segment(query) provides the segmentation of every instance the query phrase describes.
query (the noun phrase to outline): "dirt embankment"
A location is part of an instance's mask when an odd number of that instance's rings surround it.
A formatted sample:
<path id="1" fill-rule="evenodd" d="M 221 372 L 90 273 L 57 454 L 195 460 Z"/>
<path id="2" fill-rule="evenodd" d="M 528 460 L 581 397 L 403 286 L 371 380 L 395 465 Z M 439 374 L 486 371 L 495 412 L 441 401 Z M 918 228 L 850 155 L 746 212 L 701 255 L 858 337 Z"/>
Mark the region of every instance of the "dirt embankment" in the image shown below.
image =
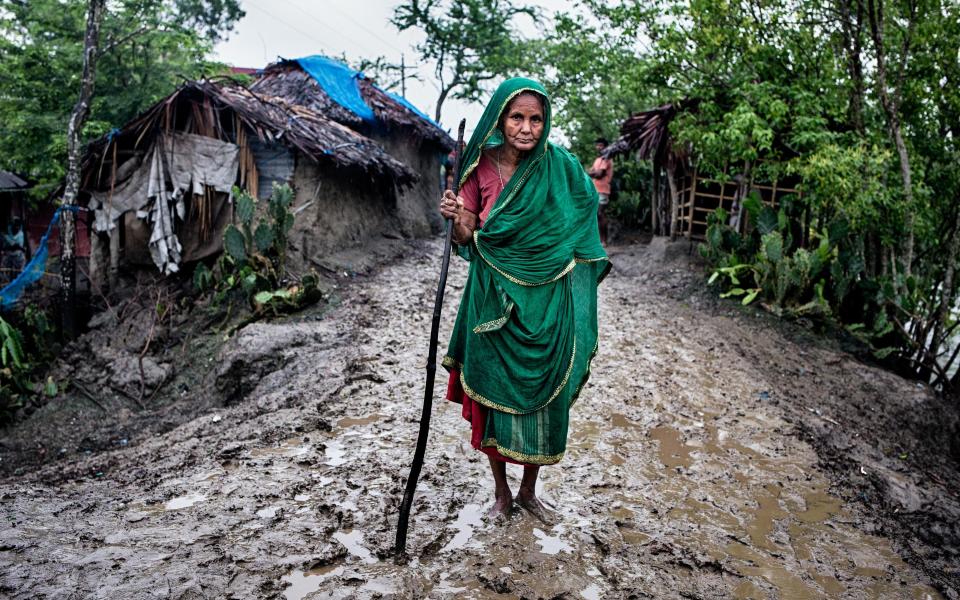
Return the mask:
<path id="1" fill-rule="evenodd" d="M 133 401 L 102 390 L 42 409 L 2 438 L 4 463 L 26 456 L 39 466 L 8 473 L 0 485 L 0 509 L 7 526 L 0 534 L 0 589 L 9 597 L 188 598 L 452 597 L 601 598 L 956 598 L 960 583 L 957 570 L 960 475 L 949 449 L 958 414 L 925 389 L 865 363 L 796 326 L 784 326 L 755 311 L 716 301 L 688 262 L 685 244 L 613 247 L 615 269 L 600 290 L 601 345 L 590 383 L 573 410 L 568 453 L 560 465 L 542 471 L 542 496 L 557 510 L 559 523 L 548 527 L 520 512 L 501 525 L 480 518 L 493 488 L 483 457 L 472 450 L 457 406 L 438 400 L 426 463 L 410 529 L 411 563 L 397 566 L 389 557 L 397 508 L 416 436 L 429 318 L 439 254 L 438 243 L 411 244 L 404 260 L 336 291 L 334 304 L 289 319 L 249 325 L 227 340 L 206 335 L 184 336 L 175 345 L 185 358 L 168 363 L 167 387 L 140 410 Z M 455 259 L 441 339 L 449 331 L 466 268 Z M 71 427 L 84 432 L 81 441 L 49 429 Z"/>

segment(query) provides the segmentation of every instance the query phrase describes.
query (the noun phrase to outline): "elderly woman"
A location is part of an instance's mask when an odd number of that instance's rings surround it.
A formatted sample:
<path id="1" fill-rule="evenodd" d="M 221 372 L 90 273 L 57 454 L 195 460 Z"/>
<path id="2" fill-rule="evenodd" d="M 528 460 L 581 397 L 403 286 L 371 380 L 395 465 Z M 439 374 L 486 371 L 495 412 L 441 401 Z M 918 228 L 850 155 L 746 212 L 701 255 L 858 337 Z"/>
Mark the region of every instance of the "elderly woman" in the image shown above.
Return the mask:
<path id="1" fill-rule="evenodd" d="M 547 141 L 551 125 L 549 96 L 539 83 L 518 77 L 500 84 L 466 147 L 459 176 L 460 197 L 446 190 L 439 206 L 443 217 L 453 219 L 453 234 L 461 255 L 471 263 L 444 365 L 450 372 L 447 399 L 462 403 L 462 415 L 472 425 L 471 445 L 488 456 L 495 482 L 493 516 L 509 513 L 514 499 L 506 478 L 506 462 L 524 466 L 516 503 L 544 521 L 548 513 L 535 495 L 539 467 L 559 462 L 565 451 L 570 409 L 588 377 L 590 362 L 597 350 L 596 289 L 610 265 L 599 240 L 597 222 L 598 194 L 578 160 L 569 152 Z"/>

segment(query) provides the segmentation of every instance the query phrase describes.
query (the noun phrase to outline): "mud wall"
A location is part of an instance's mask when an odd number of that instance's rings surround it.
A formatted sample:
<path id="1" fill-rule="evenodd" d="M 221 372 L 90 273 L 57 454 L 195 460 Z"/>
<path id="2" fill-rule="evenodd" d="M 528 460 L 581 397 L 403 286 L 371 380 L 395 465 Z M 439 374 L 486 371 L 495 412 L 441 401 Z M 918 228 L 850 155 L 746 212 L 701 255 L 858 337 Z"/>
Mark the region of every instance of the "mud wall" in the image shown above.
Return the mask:
<path id="1" fill-rule="evenodd" d="M 400 225 L 390 193 L 379 193 L 368 179 L 359 176 L 347 176 L 341 171 L 331 171 L 302 156 L 298 155 L 292 184 L 295 190 L 294 210 L 303 209 L 297 214 L 290 238 L 293 253 L 305 262 L 322 260 L 324 256 L 346 248 L 360 246 L 370 239 L 399 229 Z"/>
<path id="2" fill-rule="evenodd" d="M 424 143 L 418 138 L 398 132 L 387 134 L 369 134 L 370 137 L 382 145 L 394 157 L 412 168 L 419 176 L 418 181 L 397 195 L 396 210 L 401 229 L 400 233 L 405 237 L 425 237 L 438 232 L 444 227 L 437 208 L 440 195 L 440 173 L 442 161 L 446 153 L 434 144 Z"/>

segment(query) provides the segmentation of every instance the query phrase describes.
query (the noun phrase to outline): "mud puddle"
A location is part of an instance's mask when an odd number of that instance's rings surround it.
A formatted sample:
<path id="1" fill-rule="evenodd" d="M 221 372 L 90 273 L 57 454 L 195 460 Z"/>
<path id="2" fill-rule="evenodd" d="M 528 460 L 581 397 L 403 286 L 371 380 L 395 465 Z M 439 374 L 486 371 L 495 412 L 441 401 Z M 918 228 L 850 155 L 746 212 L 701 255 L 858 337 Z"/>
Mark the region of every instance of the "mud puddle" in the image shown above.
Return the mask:
<path id="1" fill-rule="evenodd" d="M 11 526 L 0 532 L 0 583 L 11 598 L 60 597 L 66 592 L 103 598 L 202 597 L 273 598 L 624 598 L 940 598 L 925 576 L 898 557 L 889 540 L 865 530 L 860 512 L 836 494 L 812 447 L 794 436 L 783 412 L 761 398 L 770 387 L 763 371 L 741 357 L 716 351 L 732 324 L 710 319 L 665 295 L 690 275 L 668 268 L 650 273 L 642 247 L 614 254 L 616 268 L 600 289 L 601 345 L 591 380 L 572 412 L 568 452 L 559 466 L 542 469 L 539 495 L 553 509 L 555 522 L 547 526 L 520 509 L 501 522 L 485 519 L 494 487 L 485 458 L 471 449 L 459 406 L 441 400 L 446 380 L 440 373 L 428 451 L 410 525 L 408 562 L 397 564 L 391 555 L 398 506 L 416 439 L 438 244 L 431 243 L 406 261 L 350 286 L 341 305 L 320 321 L 256 325 L 277 344 L 285 335 L 296 341 L 296 359 L 267 376 L 238 403 L 218 410 L 221 420 L 198 418 L 164 435 L 107 455 L 114 466 L 109 476 L 50 487 L 42 474 L 1 483 L 0 507 Z M 452 291 L 445 308 L 441 340 L 448 335 L 458 298 Z M 455 259 L 450 278 L 454 290 L 463 284 L 466 265 Z M 520 470 L 507 466 L 512 489 L 518 490 Z"/>

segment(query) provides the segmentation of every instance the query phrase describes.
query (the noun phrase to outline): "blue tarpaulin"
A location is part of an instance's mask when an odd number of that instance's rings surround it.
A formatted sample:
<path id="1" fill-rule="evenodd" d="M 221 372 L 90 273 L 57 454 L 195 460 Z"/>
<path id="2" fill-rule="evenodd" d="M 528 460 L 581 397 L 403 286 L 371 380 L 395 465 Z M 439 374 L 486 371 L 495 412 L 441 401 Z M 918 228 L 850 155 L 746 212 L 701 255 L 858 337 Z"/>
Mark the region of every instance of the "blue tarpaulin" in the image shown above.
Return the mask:
<path id="1" fill-rule="evenodd" d="M 57 224 L 61 213 L 65 210 L 80 210 L 75 206 L 60 206 L 55 212 L 45 232 L 40 241 L 35 254 L 17 277 L 0 291 L 0 309 L 7 310 L 15 306 L 25 289 L 38 280 L 44 275 L 49 252 L 48 247 L 48 241 L 53 229 Z"/>
<path id="2" fill-rule="evenodd" d="M 362 73 L 356 72 L 343 64 L 322 56 L 316 55 L 295 60 L 303 69 L 313 77 L 332 100 L 352 112 L 365 121 L 372 122 L 376 120 L 374 112 L 364 101 L 361 95 L 358 83 L 358 79 L 363 77 Z"/>
<path id="3" fill-rule="evenodd" d="M 311 75 L 332 100 L 341 106 L 349 110 L 367 122 L 372 122 L 376 120 L 375 113 L 364 101 L 357 81 L 366 77 L 363 73 L 356 71 L 341 63 L 323 56 L 316 55 L 295 60 L 307 73 Z M 391 98 L 411 111 L 421 118 L 443 131 L 441 127 L 428 116 L 402 96 L 382 90 Z"/>

